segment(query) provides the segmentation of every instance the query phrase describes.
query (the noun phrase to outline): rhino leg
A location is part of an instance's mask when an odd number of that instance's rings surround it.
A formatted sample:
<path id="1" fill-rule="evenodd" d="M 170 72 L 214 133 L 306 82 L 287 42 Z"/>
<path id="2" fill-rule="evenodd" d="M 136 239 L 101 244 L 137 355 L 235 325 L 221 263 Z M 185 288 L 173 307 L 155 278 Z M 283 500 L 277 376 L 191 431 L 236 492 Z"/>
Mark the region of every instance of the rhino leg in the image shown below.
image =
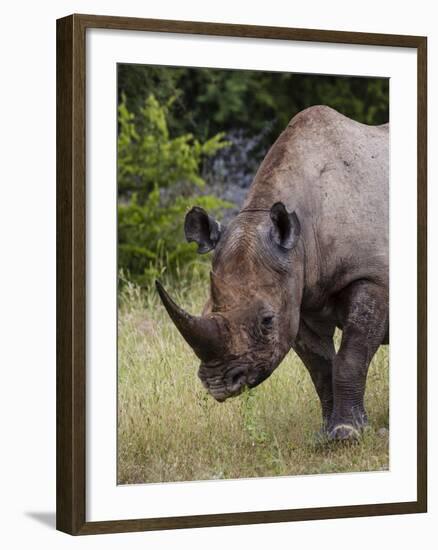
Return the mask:
<path id="1" fill-rule="evenodd" d="M 387 290 L 369 282 L 362 281 L 353 284 L 340 295 L 339 308 L 340 318 L 343 330 L 340 348 L 333 361 L 333 409 L 328 428 L 330 439 L 355 439 L 359 434 L 359 430 L 367 424 L 367 416 L 364 405 L 364 397 L 367 372 L 371 360 L 385 336 L 387 324 L 388 298 Z"/>
<path id="2" fill-rule="evenodd" d="M 303 362 L 309 372 L 320 400 L 323 420 L 323 428 L 326 429 L 332 415 L 333 407 L 332 372 L 332 362 L 335 356 L 335 349 L 333 341 L 333 336 L 335 328 L 334 324 L 325 325 L 311 328 L 302 318 L 294 347 L 295 351 Z"/>

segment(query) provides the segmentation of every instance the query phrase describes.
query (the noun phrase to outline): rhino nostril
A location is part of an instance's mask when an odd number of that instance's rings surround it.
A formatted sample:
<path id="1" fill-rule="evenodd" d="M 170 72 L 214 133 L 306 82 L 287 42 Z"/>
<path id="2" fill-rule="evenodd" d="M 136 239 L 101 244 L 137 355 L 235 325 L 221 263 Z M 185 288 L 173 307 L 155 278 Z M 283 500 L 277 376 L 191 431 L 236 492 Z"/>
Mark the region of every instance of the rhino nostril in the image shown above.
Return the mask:
<path id="1" fill-rule="evenodd" d="M 230 388 L 232 392 L 236 391 L 242 387 L 245 382 L 245 376 L 244 372 L 240 371 L 233 374 L 230 379 Z"/>

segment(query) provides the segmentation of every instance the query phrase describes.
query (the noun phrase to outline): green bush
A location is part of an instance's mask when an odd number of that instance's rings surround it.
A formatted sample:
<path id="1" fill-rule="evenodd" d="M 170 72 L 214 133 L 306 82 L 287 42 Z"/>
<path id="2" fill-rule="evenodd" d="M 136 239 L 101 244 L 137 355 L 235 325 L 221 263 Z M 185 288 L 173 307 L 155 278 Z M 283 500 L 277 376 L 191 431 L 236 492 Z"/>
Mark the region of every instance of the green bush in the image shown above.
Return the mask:
<path id="1" fill-rule="evenodd" d="M 194 253 L 195 247 L 185 242 L 182 234 L 183 220 L 186 212 L 195 203 L 217 214 L 227 203 L 211 196 L 199 194 L 205 183 L 200 175 L 203 158 L 214 155 L 218 150 L 229 145 L 223 138 L 223 134 L 218 134 L 202 143 L 189 133 L 174 137 L 170 136 L 167 121 L 168 112 L 172 105 L 172 99 L 162 106 L 152 93 L 146 100 L 136 116 L 130 112 L 124 97 L 119 105 L 118 164 L 118 235 L 119 267 L 127 277 L 144 286 L 165 268 L 174 270 L 187 264 L 195 258 Z"/>
<path id="2" fill-rule="evenodd" d="M 260 71 L 181 67 L 163 67 L 121 64 L 119 68 L 118 83 L 120 98 L 124 92 L 127 97 L 128 106 L 132 112 L 137 112 L 143 104 L 143 99 L 153 92 L 161 104 L 173 97 L 174 103 L 168 117 L 168 124 L 172 132 L 179 134 L 189 131 L 202 140 L 220 131 L 227 132 L 241 128 L 250 136 L 264 132 L 262 147 L 266 151 L 294 115 L 311 105 L 324 104 L 332 107 L 350 118 L 366 124 L 381 124 L 389 121 L 389 79 L 385 78 L 306 74 Z"/>

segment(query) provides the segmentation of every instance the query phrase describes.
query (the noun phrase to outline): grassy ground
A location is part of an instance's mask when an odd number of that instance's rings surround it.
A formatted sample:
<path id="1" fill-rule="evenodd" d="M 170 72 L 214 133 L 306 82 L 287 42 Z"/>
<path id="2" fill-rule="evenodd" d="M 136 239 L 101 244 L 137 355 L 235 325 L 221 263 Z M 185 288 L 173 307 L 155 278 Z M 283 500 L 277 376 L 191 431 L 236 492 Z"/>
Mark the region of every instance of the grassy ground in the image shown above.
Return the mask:
<path id="1" fill-rule="evenodd" d="M 118 483 L 136 483 L 193 480 L 380 470 L 388 469 L 388 431 L 381 428 L 388 428 L 388 347 L 382 347 L 373 360 L 368 377 L 366 402 L 370 423 L 359 445 L 328 444 L 316 435 L 321 426 L 319 403 L 308 373 L 292 350 L 271 377 L 258 387 L 235 398 L 220 404 L 207 394 L 197 377 L 198 361 L 172 324 L 154 292 L 143 293 L 133 286 L 125 286 L 120 298 L 119 325 L 118 415 Z M 173 291 L 182 306 L 193 312 L 199 312 L 206 296 L 207 284 L 195 278 L 192 284 L 181 285 L 179 292 Z"/>

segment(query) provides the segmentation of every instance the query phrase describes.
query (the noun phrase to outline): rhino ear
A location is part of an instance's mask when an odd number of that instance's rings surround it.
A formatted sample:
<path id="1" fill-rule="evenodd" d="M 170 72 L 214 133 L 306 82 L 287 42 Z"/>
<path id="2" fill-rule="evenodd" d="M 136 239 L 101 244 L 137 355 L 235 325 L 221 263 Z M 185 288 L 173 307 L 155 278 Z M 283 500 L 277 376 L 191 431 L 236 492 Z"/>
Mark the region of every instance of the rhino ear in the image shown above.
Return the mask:
<path id="1" fill-rule="evenodd" d="M 281 202 L 277 202 L 271 207 L 270 214 L 272 224 L 271 233 L 271 237 L 277 245 L 286 250 L 290 250 L 294 248 L 298 240 L 301 230 L 300 222 L 295 212 L 289 213 L 286 209 L 285 205 Z"/>
<path id="2" fill-rule="evenodd" d="M 184 226 L 185 235 L 188 242 L 196 242 L 198 245 L 197 253 L 204 254 L 215 248 L 216 245 L 220 237 L 220 224 L 215 219 L 208 215 L 206 211 L 200 207 L 194 207 L 186 214 Z"/>

